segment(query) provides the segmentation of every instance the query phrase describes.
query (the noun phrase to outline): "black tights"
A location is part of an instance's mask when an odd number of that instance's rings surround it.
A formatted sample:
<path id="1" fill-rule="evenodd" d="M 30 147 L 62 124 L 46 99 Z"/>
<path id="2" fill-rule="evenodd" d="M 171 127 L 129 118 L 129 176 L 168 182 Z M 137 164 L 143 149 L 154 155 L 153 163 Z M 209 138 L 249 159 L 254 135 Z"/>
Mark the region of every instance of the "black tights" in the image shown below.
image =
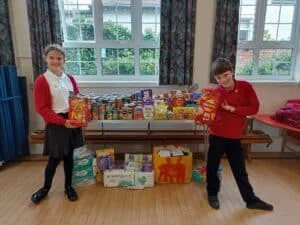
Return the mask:
<path id="1" fill-rule="evenodd" d="M 46 165 L 45 172 L 45 178 L 44 187 L 48 189 L 48 191 L 51 187 L 53 178 L 55 174 L 57 166 L 59 165 L 60 159 L 58 158 L 49 157 L 47 167 Z M 72 182 L 72 178 L 73 162 L 73 154 L 70 153 L 68 156 L 64 156 L 63 158 L 64 164 L 65 184 L 65 188 L 71 186 Z"/>

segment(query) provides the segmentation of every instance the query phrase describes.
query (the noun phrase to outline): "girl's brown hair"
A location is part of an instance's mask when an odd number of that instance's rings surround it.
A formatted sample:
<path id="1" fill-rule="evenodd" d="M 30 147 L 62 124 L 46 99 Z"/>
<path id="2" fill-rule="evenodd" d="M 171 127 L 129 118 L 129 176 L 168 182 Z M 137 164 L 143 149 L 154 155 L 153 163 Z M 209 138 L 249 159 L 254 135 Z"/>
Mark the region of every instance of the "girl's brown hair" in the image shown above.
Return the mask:
<path id="1" fill-rule="evenodd" d="M 46 57 L 49 52 L 54 50 L 59 52 L 63 55 L 64 59 L 66 54 L 64 49 L 61 45 L 57 44 L 50 44 L 46 46 L 44 52 L 44 54 Z"/>

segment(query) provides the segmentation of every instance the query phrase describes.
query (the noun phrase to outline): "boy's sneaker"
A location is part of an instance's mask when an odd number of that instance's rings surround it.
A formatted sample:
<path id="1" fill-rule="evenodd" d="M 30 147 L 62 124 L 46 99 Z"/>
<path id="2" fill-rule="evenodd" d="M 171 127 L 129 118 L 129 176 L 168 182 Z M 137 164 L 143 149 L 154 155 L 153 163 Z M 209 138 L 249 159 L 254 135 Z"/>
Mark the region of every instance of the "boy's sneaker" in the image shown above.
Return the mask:
<path id="1" fill-rule="evenodd" d="M 219 209 L 220 207 L 218 196 L 214 195 L 210 195 L 209 197 L 208 195 L 208 201 L 210 206 L 215 209 Z"/>
<path id="2" fill-rule="evenodd" d="M 257 199 L 257 200 L 251 203 L 247 203 L 246 207 L 249 209 L 256 209 L 260 210 L 273 211 L 273 207 L 272 205 L 265 202 L 260 199 Z"/>

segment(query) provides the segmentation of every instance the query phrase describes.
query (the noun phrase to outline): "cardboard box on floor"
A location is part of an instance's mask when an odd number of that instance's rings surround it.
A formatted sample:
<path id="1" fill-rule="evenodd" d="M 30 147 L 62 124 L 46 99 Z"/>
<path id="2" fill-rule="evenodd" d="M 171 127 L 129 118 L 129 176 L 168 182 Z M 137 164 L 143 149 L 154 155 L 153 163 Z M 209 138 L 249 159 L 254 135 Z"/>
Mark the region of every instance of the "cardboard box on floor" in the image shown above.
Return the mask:
<path id="1" fill-rule="evenodd" d="M 155 183 L 188 183 L 191 181 L 192 171 L 192 159 L 193 161 L 192 153 L 187 147 L 178 145 L 162 145 L 158 146 L 153 146 L 153 159 L 155 174 Z M 179 156 L 174 156 L 164 157 L 159 155 L 159 151 L 166 149 L 175 149 L 181 149 L 188 153 L 187 155 Z"/>

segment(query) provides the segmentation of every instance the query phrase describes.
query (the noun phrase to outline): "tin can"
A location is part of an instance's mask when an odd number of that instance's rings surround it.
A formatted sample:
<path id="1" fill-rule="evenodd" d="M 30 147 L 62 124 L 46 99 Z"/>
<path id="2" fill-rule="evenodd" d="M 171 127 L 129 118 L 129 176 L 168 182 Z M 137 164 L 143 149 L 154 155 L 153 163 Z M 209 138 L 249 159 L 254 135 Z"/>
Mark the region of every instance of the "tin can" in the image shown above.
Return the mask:
<path id="1" fill-rule="evenodd" d="M 106 111 L 106 112 L 105 116 L 106 114 L 105 119 L 108 120 L 112 120 L 112 111 Z"/>
<path id="2" fill-rule="evenodd" d="M 142 99 L 142 95 L 140 91 L 136 91 L 135 94 L 135 99 L 137 100 L 141 100 Z"/>
<path id="3" fill-rule="evenodd" d="M 111 99 L 109 102 L 111 105 L 112 110 L 116 109 L 116 99 Z"/>
<path id="4" fill-rule="evenodd" d="M 105 112 L 100 112 L 99 115 L 99 120 L 105 120 Z"/>
<path id="5" fill-rule="evenodd" d="M 99 107 L 97 102 L 93 102 L 95 103 L 92 103 L 92 120 L 99 120 Z"/>
<path id="6" fill-rule="evenodd" d="M 134 108 L 133 119 L 136 120 L 143 120 L 143 108 L 139 106 L 138 106 Z"/>
<path id="7" fill-rule="evenodd" d="M 133 118 L 133 112 L 132 108 L 128 107 L 127 110 L 127 118 L 128 120 L 132 120 Z"/>
<path id="8" fill-rule="evenodd" d="M 112 120 L 118 120 L 119 118 L 119 114 L 117 109 L 114 109 L 112 112 Z"/>
<path id="9" fill-rule="evenodd" d="M 116 97 L 116 107 L 117 109 L 121 109 L 123 105 L 123 103 L 122 98 L 118 97 L 117 99 Z"/>
<path id="10" fill-rule="evenodd" d="M 99 113 L 104 113 L 106 110 L 106 104 L 100 103 L 99 106 Z"/>
<path id="11" fill-rule="evenodd" d="M 106 105 L 106 109 L 107 113 L 108 111 L 112 111 L 112 102 L 113 101 L 109 100 Z"/>
<path id="12" fill-rule="evenodd" d="M 124 107 L 120 110 L 120 119 L 123 120 L 127 120 L 127 109 L 128 108 Z"/>

